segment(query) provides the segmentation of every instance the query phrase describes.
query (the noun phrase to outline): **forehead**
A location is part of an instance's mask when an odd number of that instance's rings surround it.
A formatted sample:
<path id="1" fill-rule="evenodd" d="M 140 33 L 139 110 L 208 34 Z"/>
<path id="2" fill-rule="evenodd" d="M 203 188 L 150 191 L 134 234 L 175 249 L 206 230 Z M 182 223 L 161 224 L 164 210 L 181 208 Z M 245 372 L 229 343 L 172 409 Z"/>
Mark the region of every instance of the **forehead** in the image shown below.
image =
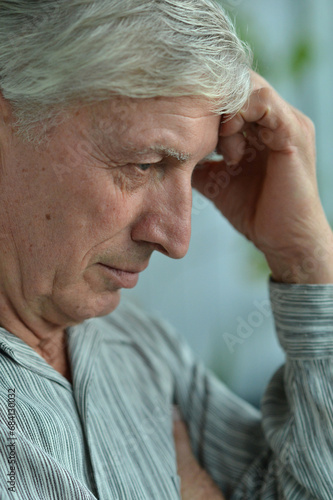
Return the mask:
<path id="1" fill-rule="evenodd" d="M 180 161 L 190 160 L 196 153 L 200 146 L 211 151 L 216 147 L 218 128 L 221 118 L 210 111 L 210 102 L 205 98 L 188 96 L 171 98 L 160 97 L 149 99 L 132 99 L 119 97 L 106 102 L 97 104 L 92 110 L 92 128 L 93 138 L 105 143 L 111 142 L 124 150 L 133 150 L 145 154 L 151 152 L 175 157 Z"/>
<path id="2" fill-rule="evenodd" d="M 200 96 L 165 97 L 161 96 L 150 98 L 131 98 L 123 96 L 116 96 L 108 100 L 94 104 L 92 110 L 96 123 L 102 116 L 105 118 L 114 114 L 126 118 L 134 117 L 140 114 L 171 113 L 182 115 L 194 118 L 198 118 L 205 115 L 211 115 L 210 109 L 211 103 L 208 99 Z"/>

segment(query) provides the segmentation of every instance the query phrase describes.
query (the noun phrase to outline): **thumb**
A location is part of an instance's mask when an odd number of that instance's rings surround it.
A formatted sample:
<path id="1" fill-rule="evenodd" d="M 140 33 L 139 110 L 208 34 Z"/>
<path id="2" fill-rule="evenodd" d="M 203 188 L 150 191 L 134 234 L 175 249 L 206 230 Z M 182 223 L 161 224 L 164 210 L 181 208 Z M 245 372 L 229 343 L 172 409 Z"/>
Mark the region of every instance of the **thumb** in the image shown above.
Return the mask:
<path id="1" fill-rule="evenodd" d="M 220 161 L 208 161 L 197 166 L 192 175 L 192 187 L 195 189 L 207 198 L 213 201 L 219 197 L 220 193 L 226 184 L 225 179 L 231 176 L 227 173 L 228 165 L 222 160 Z"/>

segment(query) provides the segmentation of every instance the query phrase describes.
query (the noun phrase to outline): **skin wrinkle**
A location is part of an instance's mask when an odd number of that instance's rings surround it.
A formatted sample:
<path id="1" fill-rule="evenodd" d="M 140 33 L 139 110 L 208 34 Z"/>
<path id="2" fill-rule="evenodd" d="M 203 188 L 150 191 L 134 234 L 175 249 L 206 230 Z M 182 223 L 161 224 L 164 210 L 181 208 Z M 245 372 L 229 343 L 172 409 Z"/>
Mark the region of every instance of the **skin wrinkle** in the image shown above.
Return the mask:
<path id="1" fill-rule="evenodd" d="M 192 190 L 191 179 L 195 165 L 213 151 L 217 146 L 220 117 L 210 112 L 209 101 L 184 97 L 140 100 L 134 103 L 126 98 L 121 101 L 121 114 L 112 100 L 82 108 L 50 132 L 47 144 L 38 150 L 13 134 L 10 126 L 0 125 L 0 138 L 4 162 L 0 167 L 3 189 L 6 195 L 0 199 L 0 225 L 6 229 L 16 227 L 12 241 L 7 237 L 0 239 L 1 267 L 12 276 L 9 282 L 0 284 L 0 307 L 7 310 L 4 327 L 19 336 L 47 360 L 52 359 L 53 366 L 60 371 L 65 369 L 66 361 L 63 357 L 63 340 L 65 328 L 83 321 L 88 317 L 103 316 L 113 311 L 118 305 L 120 297 L 120 285 L 107 277 L 98 262 L 120 269 L 137 269 L 147 265 L 153 250 L 177 259 L 183 257 L 187 252 L 190 236 Z M 138 151 L 163 147 L 163 159 L 141 156 L 137 159 Z M 153 163 L 149 169 L 143 172 L 134 163 L 139 161 L 143 163 Z M 1 98 L 0 103 L 2 113 L 10 105 Z M 24 209 L 15 200 L 29 200 Z M 4 206 L 10 206 L 11 210 L 6 221 Z M 4 305 L 9 301 L 16 307 L 12 310 Z M 103 126 L 97 132 L 96 121 Z M 7 257 L 1 250 L 7 246 Z M 34 244 L 34 256 L 30 256 Z M 12 141 L 12 148 L 6 147 Z M 23 177 L 22 166 L 26 171 Z"/>
<path id="2" fill-rule="evenodd" d="M 146 155 L 147 154 L 151 151 L 155 152 L 165 158 L 165 157 L 169 157 L 177 159 L 180 163 L 184 163 L 187 162 L 192 159 L 190 153 L 178 151 L 175 150 L 162 145 L 157 145 L 152 147 L 145 150 L 139 152 L 138 154 L 142 155 Z"/>
<path id="3" fill-rule="evenodd" d="M 112 118 L 110 119 L 101 119 L 97 111 L 93 112 L 92 130 L 94 131 L 94 138 L 97 137 L 97 144 L 103 144 L 107 152 L 110 148 L 114 161 L 118 160 L 114 157 L 115 151 L 111 139 L 115 133 L 119 138 L 125 135 L 126 141 L 121 146 L 121 150 L 123 154 L 130 152 L 131 154 L 135 151 L 139 155 L 143 155 L 150 150 L 158 154 L 163 153 L 163 157 L 168 156 L 187 161 L 191 160 L 191 154 L 187 152 L 178 151 L 163 144 L 150 145 L 149 148 L 141 148 L 136 145 L 136 141 L 132 141 L 128 136 L 128 132 L 127 125 L 130 115 L 135 115 L 139 106 L 143 104 L 141 99 L 118 98 L 112 101 L 112 111 L 117 117 L 117 125 Z M 164 102 L 177 105 L 177 98 L 162 98 L 158 97 L 145 101 L 159 104 Z M 199 106 L 204 99 L 192 96 L 186 98 L 191 107 Z M 145 122 L 148 129 L 150 124 L 154 119 L 154 108 L 147 114 Z M 177 117 L 176 113 L 167 112 L 169 117 Z M 201 118 L 191 117 L 191 121 Z M 98 105 L 97 109 L 101 109 L 101 105 Z"/>

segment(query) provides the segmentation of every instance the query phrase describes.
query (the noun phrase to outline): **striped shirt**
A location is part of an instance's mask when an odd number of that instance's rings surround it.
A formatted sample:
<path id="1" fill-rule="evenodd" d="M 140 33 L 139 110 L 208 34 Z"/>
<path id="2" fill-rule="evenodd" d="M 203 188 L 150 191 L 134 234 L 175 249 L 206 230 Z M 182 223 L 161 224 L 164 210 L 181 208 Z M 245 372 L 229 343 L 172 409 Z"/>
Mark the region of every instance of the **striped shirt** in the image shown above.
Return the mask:
<path id="1" fill-rule="evenodd" d="M 263 398 L 261 413 L 234 395 L 197 360 L 189 348 L 168 325 L 125 303 L 109 316 L 90 320 L 68 330 L 68 347 L 73 380 L 73 385 L 20 339 L 5 330 L 0 331 L 0 500 L 22 499 L 65 500 L 81 499 L 122 500 L 180 500 L 180 488 L 172 432 L 172 405 L 177 404 L 188 426 L 193 449 L 198 459 L 214 479 L 229 500 L 277 499 L 303 500 L 312 499 L 332 500 L 333 496 L 333 285 L 312 285 L 304 286 L 270 283 L 271 301 L 279 340 L 286 353 L 286 363 L 273 377 Z"/>

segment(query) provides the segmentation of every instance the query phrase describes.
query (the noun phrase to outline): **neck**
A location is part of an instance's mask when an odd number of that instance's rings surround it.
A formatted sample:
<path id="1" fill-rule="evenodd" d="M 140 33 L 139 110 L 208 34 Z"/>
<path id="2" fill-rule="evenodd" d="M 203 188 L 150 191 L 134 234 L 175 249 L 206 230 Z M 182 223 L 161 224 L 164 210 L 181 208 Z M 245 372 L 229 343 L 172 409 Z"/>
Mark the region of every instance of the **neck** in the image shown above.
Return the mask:
<path id="1" fill-rule="evenodd" d="M 68 354 L 67 336 L 65 330 L 61 336 L 52 337 L 48 339 L 45 339 L 39 343 L 38 347 L 35 349 L 52 367 L 66 378 L 71 382 L 71 373 Z"/>
<path id="2" fill-rule="evenodd" d="M 22 319 L 9 301 L 5 299 L 0 293 L 0 326 L 22 340 L 41 356 L 57 371 L 70 380 L 70 373 L 67 349 L 67 337 L 65 328 L 58 325 L 53 325 L 39 318 L 34 319 L 32 318 Z"/>

